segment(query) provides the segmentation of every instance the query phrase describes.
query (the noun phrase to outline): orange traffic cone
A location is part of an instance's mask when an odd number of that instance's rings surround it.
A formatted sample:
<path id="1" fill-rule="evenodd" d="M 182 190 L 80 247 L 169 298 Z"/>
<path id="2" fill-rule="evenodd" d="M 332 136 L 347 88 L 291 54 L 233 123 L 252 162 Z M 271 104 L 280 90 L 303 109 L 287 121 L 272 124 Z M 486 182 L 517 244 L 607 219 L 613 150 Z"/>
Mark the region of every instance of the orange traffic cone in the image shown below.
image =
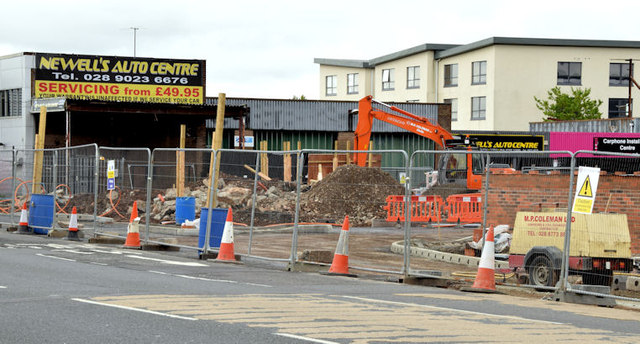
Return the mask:
<path id="1" fill-rule="evenodd" d="M 338 242 L 332 263 L 332 264 L 328 272 L 329 274 L 333 274 L 351 276 L 355 277 L 355 275 L 349 273 L 348 253 L 349 245 L 349 220 L 348 216 L 345 216 Z"/>
<path id="2" fill-rule="evenodd" d="M 69 226 L 67 240 L 77 241 L 81 241 L 80 240 L 78 236 L 78 227 L 77 212 L 77 208 L 74 206 L 72 209 L 72 211 L 69 222 Z"/>
<path id="3" fill-rule="evenodd" d="M 477 274 L 473 286 L 470 288 L 461 288 L 465 291 L 470 291 L 490 293 L 496 292 L 495 283 L 495 265 L 494 254 L 495 256 L 494 247 L 494 229 L 492 225 L 488 230 L 482 251 L 481 257 Z"/>
<path id="4" fill-rule="evenodd" d="M 216 260 L 221 261 L 236 261 L 234 250 L 233 224 L 232 209 L 229 207 L 226 220 L 224 226 L 223 233 L 219 250 Z"/>
<path id="5" fill-rule="evenodd" d="M 138 217 L 137 201 L 134 201 L 133 208 L 130 219 L 130 222 L 128 226 L 128 231 L 126 240 L 123 247 L 125 248 L 140 249 L 141 247 L 139 232 L 139 227 L 140 217 Z"/>
<path id="6" fill-rule="evenodd" d="M 27 201 L 25 201 L 21 210 L 21 214 L 17 233 L 24 234 L 32 233 L 30 232 L 28 225 Z"/>

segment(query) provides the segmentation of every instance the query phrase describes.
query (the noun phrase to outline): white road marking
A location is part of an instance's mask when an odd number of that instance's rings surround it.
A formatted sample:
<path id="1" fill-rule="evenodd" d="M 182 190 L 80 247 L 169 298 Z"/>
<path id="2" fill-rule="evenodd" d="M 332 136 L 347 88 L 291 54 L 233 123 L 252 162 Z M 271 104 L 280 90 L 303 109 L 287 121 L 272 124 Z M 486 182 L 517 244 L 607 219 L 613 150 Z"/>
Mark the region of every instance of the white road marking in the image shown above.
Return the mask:
<path id="1" fill-rule="evenodd" d="M 76 262 L 76 260 L 53 256 L 41 254 L 37 254 L 35 255 L 44 257 L 57 259 L 61 260 L 68 261 Z"/>
<path id="2" fill-rule="evenodd" d="M 186 275 L 175 275 L 175 276 L 184 278 L 191 279 L 207 281 L 215 282 L 228 283 L 234 284 L 239 283 L 236 281 L 229 280 L 211 279 L 199 277 L 190 276 Z"/>
<path id="3" fill-rule="evenodd" d="M 91 262 L 90 263 L 90 264 L 102 266 L 107 266 L 109 265 L 105 263 Z"/>
<path id="4" fill-rule="evenodd" d="M 5 286 L 0 286 L 0 289 L 7 289 L 7 287 Z"/>
<path id="5" fill-rule="evenodd" d="M 187 320 L 191 320 L 193 321 L 198 320 L 197 318 L 187 317 L 176 315 L 147 310 L 124 306 L 105 303 L 98 302 L 89 300 L 76 298 L 72 298 L 72 300 L 85 303 L 104 306 L 111 307 L 128 310 L 141 312 L 151 314 L 164 316 L 172 318 Z"/>
<path id="6" fill-rule="evenodd" d="M 183 262 L 167 260 L 155 258 L 146 257 L 140 256 L 128 255 L 125 257 L 154 261 L 167 264 L 174 265 L 188 266 L 197 267 L 207 267 L 208 265 L 200 263 L 188 262 Z"/>
<path id="7" fill-rule="evenodd" d="M 242 284 L 263 287 L 272 288 L 272 286 L 263 284 L 249 283 L 240 282 L 231 280 L 212 279 L 200 277 L 191 276 L 187 275 L 176 274 L 172 274 L 164 272 L 152 270 L 148 270 L 148 272 L 163 275 L 167 275 L 171 276 L 184 278 L 189 279 L 206 281 L 211 282 L 227 283 L 234 284 Z"/>
<path id="8" fill-rule="evenodd" d="M 274 335 L 276 335 L 290 338 L 302 340 L 316 343 L 327 344 L 338 344 L 337 342 L 322 340 L 306 337 L 292 334 L 284 333 L 274 333 Z"/>
<path id="9" fill-rule="evenodd" d="M 263 284 L 251 283 L 243 283 L 247 285 L 256 286 L 263 287 L 272 288 L 272 286 Z"/>
<path id="10" fill-rule="evenodd" d="M 52 251 L 63 252 L 75 253 L 77 254 L 90 255 L 94 253 L 92 252 L 87 252 L 79 251 L 72 249 L 56 249 Z"/>
<path id="11" fill-rule="evenodd" d="M 147 272 L 158 274 L 165 275 L 169 275 L 169 274 L 164 272 L 158 271 L 150 270 Z"/>
<path id="12" fill-rule="evenodd" d="M 122 252 L 114 250 L 109 251 L 105 250 L 98 249 L 94 248 L 89 248 L 93 251 L 97 253 L 115 254 L 123 254 Z"/>
<path id="13" fill-rule="evenodd" d="M 339 297 L 364 301 L 379 303 L 393 304 L 397 305 L 406 306 L 410 306 L 433 309 L 454 312 L 494 317 L 501 318 L 511 319 L 523 321 L 535 322 L 547 324 L 564 325 L 564 323 L 547 321 L 513 316 L 501 315 L 479 312 L 442 307 L 425 305 L 410 303 L 390 301 L 384 300 L 372 299 L 360 297 L 339 295 Z"/>

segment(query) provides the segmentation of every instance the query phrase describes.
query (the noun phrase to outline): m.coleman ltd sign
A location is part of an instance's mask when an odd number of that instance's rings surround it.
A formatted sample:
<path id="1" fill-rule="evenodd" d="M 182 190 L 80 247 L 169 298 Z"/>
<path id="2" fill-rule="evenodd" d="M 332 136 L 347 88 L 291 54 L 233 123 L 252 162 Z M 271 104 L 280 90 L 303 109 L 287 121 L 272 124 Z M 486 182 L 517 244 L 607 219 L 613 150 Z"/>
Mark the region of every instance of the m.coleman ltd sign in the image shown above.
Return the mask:
<path id="1" fill-rule="evenodd" d="M 108 101 L 190 104 L 203 104 L 204 97 L 205 60 L 184 60 L 105 56 L 55 54 L 43 54 L 37 53 L 36 60 L 34 98 L 65 97 L 71 99 L 92 99 Z"/>

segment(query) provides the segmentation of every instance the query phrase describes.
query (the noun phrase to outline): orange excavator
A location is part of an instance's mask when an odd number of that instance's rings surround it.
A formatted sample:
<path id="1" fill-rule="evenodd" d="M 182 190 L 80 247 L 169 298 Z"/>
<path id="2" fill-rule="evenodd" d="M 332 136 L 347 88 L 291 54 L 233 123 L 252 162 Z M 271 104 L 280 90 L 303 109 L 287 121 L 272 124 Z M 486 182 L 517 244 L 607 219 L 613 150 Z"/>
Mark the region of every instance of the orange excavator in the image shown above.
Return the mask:
<path id="1" fill-rule="evenodd" d="M 393 106 L 374 100 L 370 95 L 359 100 L 358 115 L 358 122 L 355 132 L 354 144 L 355 150 L 364 151 L 368 150 L 370 141 L 373 119 L 380 120 L 430 139 L 443 149 L 458 146 L 463 143 L 470 151 L 470 143 L 468 139 L 462 140 L 452 134 L 441 126 L 431 123 L 427 118 L 415 115 Z M 479 190 L 481 186 L 483 163 L 481 158 L 477 155 L 462 153 L 455 154 L 445 154 L 440 158 L 438 180 L 459 184 L 464 183 L 469 190 Z M 365 166 L 367 158 L 367 152 L 354 153 L 356 165 Z M 374 103 L 390 109 L 393 113 L 374 108 Z"/>

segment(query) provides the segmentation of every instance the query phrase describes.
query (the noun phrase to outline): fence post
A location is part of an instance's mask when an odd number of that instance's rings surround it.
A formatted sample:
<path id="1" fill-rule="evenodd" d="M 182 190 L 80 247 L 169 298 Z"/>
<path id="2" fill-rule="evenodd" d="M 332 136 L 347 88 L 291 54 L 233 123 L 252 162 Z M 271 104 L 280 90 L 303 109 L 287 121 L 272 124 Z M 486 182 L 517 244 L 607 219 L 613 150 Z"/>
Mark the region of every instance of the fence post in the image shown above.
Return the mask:
<path id="1" fill-rule="evenodd" d="M 12 179 L 11 195 L 11 199 L 10 206 L 11 204 L 10 221 L 12 226 L 16 225 L 15 224 L 14 219 L 15 201 L 16 183 L 15 184 L 16 178 L 16 149 L 14 145 L 12 148 L 12 173 L 11 171 Z"/>
<path id="2" fill-rule="evenodd" d="M 212 222 L 214 201 L 214 194 L 217 195 L 217 182 L 214 186 L 214 175 L 217 175 L 217 169 L 212 169 L 213 166 L 217 167 L 218 154 L 218 150 L 214 149 L 212 153 L 213 158 L 211 162 L 210 171 L 213 172 L 209 174 L 209 192 L 207 206 L 209 207 L 207 219 L 205 226 L 205 236 L 203 252 L 203 256 L 207 257 L 206 256 L 210 242 L 211 222 Z"/>
<path id="3" fill-rule="evenodd" d="M 247 254 L 251 256 L 252 244 L 253 232 L 254 226 L 255 212 L 257 197 L 257 188 L 259 175 L 257 171 L 261 170 L 260 169 L 260 155 L 259 152 L 256 156 L 256 163 L 254 177 L 254 181 L 252 199 L 252 204 L 249 233 L 249 241 Z"/>
<path id="4" fill-rule="evenodd" d="M 567 209 L 566 225 L 565 230 L 564 247 L 562 259 L 562 263 L 560 275 L 560 286 L 559 291 L 566 291 L 568 286 L 568 271 L 570 248 L 571 225 L 572 213 L 572 207 L 574 192 L 574 176 L 576 164 L 576 156 L 579 152 L 571 153 L 570 182 Z"/>
<path id="5" fill-rule="evenodd" d="M 149 148 L 146 149 L 147 153 L 148 165 L 147 172 L 148 170 L 147 177 L 147 191 L 146 195 L 145 218 L 145 237 L 144 241 L 147 245 L 149 240 L 150 224 L 150 215 L 151 205 L 150 207 L 151 199 L 152 177 L 153 171 L 152 156 L 155 151 L 155 149 L 153 153 Z"/>
<path id="6" fill-rule="evenodd" d="M 96 231 L 97 225 L 97 209 L 98 205 L 99 179 L 100 154 L 100 148 L 96 144 L 95 150 L 96 150 L 94 170 L 94 213 L 93 211 L 94 222 L 93 226 L 94 230 L 94 236 Z"/>
<path id="7" fill-rule="evenodd" d="M 294 225 L 292 239 L 292 243 L 290 257 L 290 271 L 294 271 L 295 264 L 297 259 L 297 250 L 298 228 L 300 209 L 301 187 L 302 181 L 303 161 L 303 153 L 299 150 L 296 155 L 297 157 L 297 167 L 296 182 L 296 200 L 294 220 Z"/>
<path id="8" fill-rule="evenodd" d="M 410 185 L 411 181 L 410 177 L 409 172 L 412 166 L 414 154 L 410 160 L 406 152 L 402 153 L 404 153 L 405 165 L 404 163 L 406 177 L 405 178 L 405 207 L 404 216 L 405 220 L 404 225 L 404 262 L 401 273 L 403 273 L 405 278 L 409 277 L 410 265 L 410 230 L 412 213 L 411 194 L 411 190 Z"/>
<path id="9" fill-rule="evenodd" d="M 488 153 L 487 156 L 485 168 L 486 169 L 485 174 L 485 193 L 483 203 L 483 213 L 482 228 L 483 248 L 484 248 L 485 239 L 487 225 L 486 221 L 487 215 L 488 202 L 489 186 L 489 178 L 490 172 L 489 168 L 490 160 L 490 156 Z"/>

